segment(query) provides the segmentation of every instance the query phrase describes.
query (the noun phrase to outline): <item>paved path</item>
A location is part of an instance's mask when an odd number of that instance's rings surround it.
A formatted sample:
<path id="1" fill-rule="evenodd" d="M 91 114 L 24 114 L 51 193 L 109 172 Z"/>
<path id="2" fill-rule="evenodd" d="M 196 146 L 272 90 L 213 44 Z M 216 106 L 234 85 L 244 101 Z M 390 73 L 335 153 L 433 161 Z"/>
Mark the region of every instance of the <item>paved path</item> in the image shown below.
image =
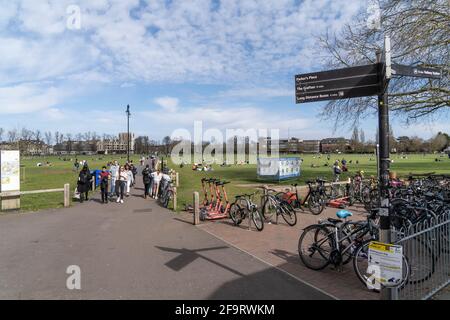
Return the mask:
<path id="1" fill-rule="evenodd" d="M 14 214 L 0 216 L 0 299 L 293 299 L 328 299 L 328 296 L 296 280 L 292 277 L 230 246 L 200 229 L 192 226 L 168 211 L 159 207 L 153 200 L 145 200 L 141 197 L 142 191 L 139 187 L 123 205 L 112 203 L 104 205 L 99 202 L 98 195 L 88 202 L 65 209 L 18 215 Z M 66 287 L 66 268 L 71 265 L 78 265 L 81 269 L 81 290 L 70 291 Z"/>

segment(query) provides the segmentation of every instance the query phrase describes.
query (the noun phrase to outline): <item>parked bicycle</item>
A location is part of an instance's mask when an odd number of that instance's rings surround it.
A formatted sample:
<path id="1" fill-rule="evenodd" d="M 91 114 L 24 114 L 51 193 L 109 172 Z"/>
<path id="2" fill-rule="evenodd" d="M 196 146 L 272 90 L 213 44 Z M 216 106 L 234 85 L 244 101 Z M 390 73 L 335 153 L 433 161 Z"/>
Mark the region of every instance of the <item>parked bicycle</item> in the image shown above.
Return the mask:
<path id="1" fill-rule="evenodd" d="M 239 225 L 249 216 L 258 231 L 262 231 L 264 227 L 264 218 L 257 206 L 253 201 L 253 197 L 254 197 L 256 193 L 251 194 L 245 194 L 239 195 L 235 197 L 235 201 L 230 207 L 230 216 L 235 225 Z"/>
<path id="2" fill-rule="evenodd" d="M 259 187 L 263 190 L 263 194 L 261 198 L 262 210 L 262 214 L 266 222 L 271 223 L 274 216 L 277 218 L 281 215 L 288 225 L 293 226 L 297 223 L 297 216 L 295 211 L 289 202 L 285 200 L 281 197 L 276 196 L 277 191 L 266 187 Z"/>

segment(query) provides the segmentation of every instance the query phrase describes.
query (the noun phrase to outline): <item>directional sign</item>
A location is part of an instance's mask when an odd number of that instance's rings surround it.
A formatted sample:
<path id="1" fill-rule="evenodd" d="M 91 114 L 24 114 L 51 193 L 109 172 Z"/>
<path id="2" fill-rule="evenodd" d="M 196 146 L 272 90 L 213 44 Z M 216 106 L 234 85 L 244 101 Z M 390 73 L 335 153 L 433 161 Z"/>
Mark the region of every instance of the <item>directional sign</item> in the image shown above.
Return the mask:
<path id="1" fill-rule="evenodd" d="M 409 66 L 397 64 L 392 64 L 392 74 L 398 76 L 403 76 L 420 77 L 427 78 L 440 79 L 442 75 L 442 71 L 440 69 L 424 67 L 419 67 Z"/>
<path id="2" fill-rule="evenodd" d="M 378 94 L 380 90 L 378 73 L 379 67 L 378 63 L 370 65 L 360 66 L 321 72 L 304 74 L 296 76 L 296 103 L 302 103 L 328 100 L 345 99 L 355 97 L 370 96 Z"/>

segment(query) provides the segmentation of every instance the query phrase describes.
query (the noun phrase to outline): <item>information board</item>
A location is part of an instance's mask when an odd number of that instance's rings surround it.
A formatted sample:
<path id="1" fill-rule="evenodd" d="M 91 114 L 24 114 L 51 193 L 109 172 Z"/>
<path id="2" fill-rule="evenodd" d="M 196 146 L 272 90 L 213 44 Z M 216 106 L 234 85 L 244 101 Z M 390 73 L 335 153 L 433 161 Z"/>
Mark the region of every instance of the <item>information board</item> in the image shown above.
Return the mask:
<path id="1" fill-rule="evenodd" d="M 0 181 L 1 179 L 0 187 L 0 191 L 3 192 L 20 191 L 20 155 L 19 151 L 0 151 Z"/>
<path id="2" fill-rule="evenodd" d="M 403 277 L 403 249 L 401 245 L 393 245 L 374 241 L 369 244 L 368 261 L 369 270 L 372 270 L 376 281 L 384 286 L 391 287 L 401 284 Z"/>

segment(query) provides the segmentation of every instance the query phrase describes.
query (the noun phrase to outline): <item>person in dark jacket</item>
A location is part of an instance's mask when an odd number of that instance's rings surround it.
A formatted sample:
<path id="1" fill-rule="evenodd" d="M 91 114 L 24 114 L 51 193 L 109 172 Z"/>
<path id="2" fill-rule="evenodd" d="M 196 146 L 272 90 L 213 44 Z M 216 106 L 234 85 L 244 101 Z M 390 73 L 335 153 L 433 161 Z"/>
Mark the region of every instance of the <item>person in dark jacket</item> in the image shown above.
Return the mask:
<path id="1" fill-rule="evenodd" d="M 80 193 L 80 200 L 81 204 L 85 199 L 87 202 L 88 198 L 88 194 L 91 187 L 91 182 L 92 176 L 89 169 L 87 165 L 84 165 L 82 169 L 79 174 L 77 185 L 78 192 Z"/>
<path id="2" fill-rule="evenodd" d="M 151 177 L 151 172 L 149 164 L 148 163 L 142 172 L 144 187 L 144 198 L 147 199 L 147 196 L 150 196 Z"/>
<path id="3" fill-rule="evenodd" d="M 111 175 L 107 170 L 106 172 L 106 166 L 103 166 L 102 171 L 103 172 L 100 172 L 99 176 L 101 191 L 102 203 L 108 203 L 108 186 Z"/>

